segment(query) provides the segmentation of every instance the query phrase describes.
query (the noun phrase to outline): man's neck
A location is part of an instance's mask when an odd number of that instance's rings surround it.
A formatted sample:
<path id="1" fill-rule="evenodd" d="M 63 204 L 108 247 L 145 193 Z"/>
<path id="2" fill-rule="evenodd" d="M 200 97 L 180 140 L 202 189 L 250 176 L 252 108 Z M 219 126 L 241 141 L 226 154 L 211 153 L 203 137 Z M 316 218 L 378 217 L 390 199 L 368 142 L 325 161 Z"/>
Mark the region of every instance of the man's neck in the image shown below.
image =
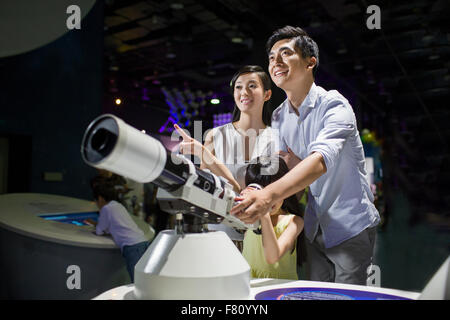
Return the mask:
<path id="1" fill-rule="evenodd" d="M 293 108 L 298 112 L 301 105 L 305 99 L 309 92 L 311 88 L 314 81 L 315 80 L 311 78 L 306 81 L 303 82 L 295 88 L 291 90 L 285 90 L 288 99 Z"/>

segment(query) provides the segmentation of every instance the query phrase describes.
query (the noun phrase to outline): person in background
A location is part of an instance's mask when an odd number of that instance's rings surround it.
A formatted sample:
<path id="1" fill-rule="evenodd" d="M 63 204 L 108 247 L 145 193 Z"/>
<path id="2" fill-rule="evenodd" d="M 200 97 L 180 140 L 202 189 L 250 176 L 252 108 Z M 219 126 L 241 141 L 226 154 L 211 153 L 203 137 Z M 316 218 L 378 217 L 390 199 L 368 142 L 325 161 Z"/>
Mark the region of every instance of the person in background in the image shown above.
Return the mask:
<path id="1" fill-rule="evenodd" d="M 150 243 L 145 236 L 143 231 L 137 226 L 124 206 L 118 202 L 117 193 L 115 187 L 115 181 L 103 176 L 97 176 L 90 181 L 94 199 L 100 211 L 99 212 L 98 222 L 96 223 L 90 220 L 84 222 L 95 225 L 97 235 L 110 234 L 116 244 L 121 250 L 122 255 L 125 259 L 127 270 L 130 276 L 132 282 L 134 282 L 134 267 L 147 249 Z"/>
<path id="2" fill-rule="evenodd" d="M 116 194 L 117 201 L 121 203 L 130 213 L 129 205 L 128 205 L 127 201 L 129 198 L 127 195 L 131 190 L 128 185 L 127 181 L 124 177 L 107 170 L 98 168 L 97 170 L 98 172 L 98 176 L 105 178 L 111 183 L 115 186 L 114 187 Z"/>

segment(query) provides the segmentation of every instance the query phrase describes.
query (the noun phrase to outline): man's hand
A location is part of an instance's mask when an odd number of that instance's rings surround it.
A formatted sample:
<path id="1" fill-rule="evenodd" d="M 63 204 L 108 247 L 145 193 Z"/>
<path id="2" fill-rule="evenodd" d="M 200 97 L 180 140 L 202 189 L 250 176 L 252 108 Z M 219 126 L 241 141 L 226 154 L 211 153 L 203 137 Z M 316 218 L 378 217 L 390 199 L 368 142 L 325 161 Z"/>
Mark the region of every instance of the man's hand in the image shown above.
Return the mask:
<path id="1" fill-rule="evenodd" d="M 243 200 L 237 205 L 233 207 L 230 213 L 238 218 L 245 223 L 251 224 L 255 222 L 270 211 L 275 203 L 272 194 L 267 189 L 262 189 L 249 192 L 245 195 Z"/>
<path id="2" fill-rule="evenodd" d="M 246 223 L 253 223 L 258 220 L 261 216 L 267 213 L 278 201 L 283 200 L 292 195 L 304 189 L 316 180 L 321 176 L 326 173 L 327 169 L 322 155 L 317 152 L 313 152 L 280 179 L 270 184 L 261 190 L 253 191 L 244 197 L 244 201 L 233 207 L 230 213 Z"/>
<path id="3" fill-rule="evenodd" d="M 288 152 L 282 151 L 280 151 L 278 152 L 280 156 L 285 162 L 286 163 L 289 170 L 290 170 L 296 166 L 297 164 L 301 162 L 301 159 L 296 156 L 292 150 L 288 147 Z"/>
<path id="4" fill-rule="evenodd" d="M 90 218 L 83 220 L 83 223 L 87 224 L 85 225 L 94 226 L 94 228 L 97 224 L 97 222 L 92 219 L 88 219 Z"/>

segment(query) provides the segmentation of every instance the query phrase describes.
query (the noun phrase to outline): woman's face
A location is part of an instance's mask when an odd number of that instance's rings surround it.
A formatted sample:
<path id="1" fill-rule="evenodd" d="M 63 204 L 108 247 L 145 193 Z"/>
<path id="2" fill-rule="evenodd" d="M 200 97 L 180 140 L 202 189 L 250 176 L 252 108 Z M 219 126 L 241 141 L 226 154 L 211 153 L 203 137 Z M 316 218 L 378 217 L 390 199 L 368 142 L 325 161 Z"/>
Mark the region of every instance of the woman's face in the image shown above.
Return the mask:
<path id="1" fill-rule="evenodd" d="M 234 99 L 236 105 L 242 113 L 259 114 L 259 116 L 262 112 L 263 106 L 265 101 L 269 100 L 271 95 L 271 90 L 264 90 L 262 82 L 257 73 L 247 73 L 239 76 L 235 83 L 234 90 Z"/>

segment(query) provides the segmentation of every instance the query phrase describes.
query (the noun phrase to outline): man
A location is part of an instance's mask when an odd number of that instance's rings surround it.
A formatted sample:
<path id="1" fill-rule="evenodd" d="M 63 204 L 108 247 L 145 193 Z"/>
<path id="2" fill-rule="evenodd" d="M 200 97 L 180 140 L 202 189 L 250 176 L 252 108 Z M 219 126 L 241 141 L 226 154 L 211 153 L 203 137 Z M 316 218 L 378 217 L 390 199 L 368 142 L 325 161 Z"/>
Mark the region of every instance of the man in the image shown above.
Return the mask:
<path id="1" fill-rule="evenodd" d="M 305 214 L 305 234 L 307 238 L 307 257 L 311 280 L 366 285 L 367 269 L 371 263 L 379 215 L 373 203 L 373 196 L 366 178 L 364 154 L 353 111 L 347 100 L 335 90 L 327 91 L 314 84 L 314 76 L 319 62 L 318 45 L 300 28 L 287 26 L 274 32 L 266 44 L 269 61 L 269 73 L 274 83 L 286 92 L 287 98 L 273 113 L 272 126 L 279 131 L 281 154 L 291 168 L 290 172 L 280 179 L 261 190 L 252 192 L 239 204 L 234 207 L 231 212 L 246 223 L 253 223 L 272 208 L 274 204 L 304 189 L 309 186 L 308 203 Z"/>

